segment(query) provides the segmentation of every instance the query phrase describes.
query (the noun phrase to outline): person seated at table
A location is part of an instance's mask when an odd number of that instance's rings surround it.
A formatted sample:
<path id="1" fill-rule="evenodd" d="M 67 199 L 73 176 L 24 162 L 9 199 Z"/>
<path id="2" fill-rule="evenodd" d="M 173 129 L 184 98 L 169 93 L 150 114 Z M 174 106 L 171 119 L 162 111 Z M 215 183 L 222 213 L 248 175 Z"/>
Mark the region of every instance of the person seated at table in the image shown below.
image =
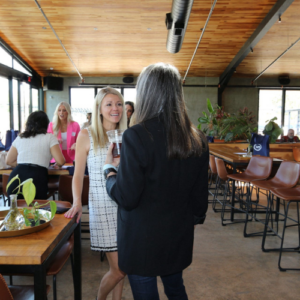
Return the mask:
<path id="1" fill-rule="evenodd" d="M 131 101 L 126 101 L 125 104 L 126 113 L 127 117 L 127 126 L 129 129 L 130 124 L 130 120 L 134 112 L 134 103 Z"/>
<path id="2" fill-rule="evenodd" d="M 75 159 L 75 154 L 76 142 L 78 135 L 80 131 L 80 127 L 78 123 L 73 120 L 71 113 L 71 109 L 69 104 L 65 102 L 60 102 L 57 106 L 54 113 L 53 120 L 49 125 L 47 132 L 54 134 L 57 138 L 61 149 L 67 163 L 72 163 Z M 51 162 L 55 162 L 54 158 Z"/>
<path id="3" fill-rule="evenodd" d="M 283 136 L 281 140 L 281 142 L 299 142 L 299 138 L 298 137 L 294 135 L 294 131 L 293 129 L 289 129 L 288 131 L 288 135 L 287 136 Z"/>
<path id="4" fill-rule="evenodd" d="M 88 121 L 83 123 L 81 127 L 81 130 L 89 127 L 91 124 L 92 113 L 87 113 L 86 117 Z"/>
<path id="5" fill-rule="evenodd" d="M 25 131 L 18 136 L 12 144 L 6 158 L 6 163 L 11 166 L 15 167 L 9 177 L 9 181 L 18 174 L 21 182 L 31 177 L 36 187 L 36 199 L 47 199 L 48 181 L 48 169 L 51 158 L 54 157 L 56 164 L 60 167 L 65 163 L 65 159 L 59 147 L 58 139 L 54 135 L 47 133 L 47 129 L 49 122 L 49 120 L 45 112 L 41 111 L 37 111 L 30 114 L 26 122 Z M 8 195 L 16 193 L 15 187 L 20 183 L 16 180 L 8 187 Z"/>

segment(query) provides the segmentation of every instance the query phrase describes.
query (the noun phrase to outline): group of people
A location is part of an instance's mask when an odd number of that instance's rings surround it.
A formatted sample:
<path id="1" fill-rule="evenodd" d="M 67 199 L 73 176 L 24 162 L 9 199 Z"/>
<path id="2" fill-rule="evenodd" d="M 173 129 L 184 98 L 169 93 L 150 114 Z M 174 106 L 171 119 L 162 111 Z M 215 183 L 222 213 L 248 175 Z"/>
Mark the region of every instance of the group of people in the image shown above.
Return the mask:
<path id="1" fill-rule="evenodd" d="M 181 76 L 174 66 L 161 63 L 149 66 L 142 71 L 137 82 L 136 108 L 129 102 L 125 103 L 122 95 L 115 89 L 108 87 L 101 89 L 95 98 L 90 125 L 80 130 L 79 125 L 72 120 L 70 106 L 66 103 L 61 103 L 56 110 L 53 121 L 50 125 L 46 114 L 42 112 L 32 113 L 28 119 L 25 132 L 17 138 L 8 154 L 9 162 L 18 163 L 13 174 L 27 173 L 29 168 L 32 172 L 42 168 L 44 173 L 51 157 L 55 159 L 56 166 L 60 167 L 66 161 L 75 161 L 75 169 L 72 186 L 73 196 L 73 206 L 65 215 L 66 219 L 75 217 L 79 223 L 82 213 L 81 199 L 85 169 L 87 164 L 89 175 L 89 213 L 91 249 L 105 252 L 109 263 L 109 270 L 101 280 L 96 299 L 104 300 L 112 290 L 112 300 L 120 300 L 122 296 L 123 280 L 127 274 L 135 300 L 159 300 L 156 278 L 160 276 L 168 299 L 188 300 L 183 282 L 182 271 L 192 263 L 193 242 L 195 226 L 204 222 L 208 205 L 208 169 L 209 153 L 206 138 L 191 122 L 187 114 L 184 100 Z M 106 132 L 115 129 L 124 129 L 120 159 L 112 156 L 112 146 L 109 142 Z M 43 145 L 43 157 L 39 157 L 34 151 Z"/>

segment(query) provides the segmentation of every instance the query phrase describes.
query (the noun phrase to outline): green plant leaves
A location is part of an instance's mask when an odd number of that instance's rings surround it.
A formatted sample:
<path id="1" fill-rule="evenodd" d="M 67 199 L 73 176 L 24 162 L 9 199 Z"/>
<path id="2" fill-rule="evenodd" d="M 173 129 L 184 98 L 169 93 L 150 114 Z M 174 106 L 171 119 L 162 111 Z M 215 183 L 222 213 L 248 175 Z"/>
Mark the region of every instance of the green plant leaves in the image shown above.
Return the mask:
<path id="1" fill-rule="evenodd" d="M 214 113 L 214 110 L 209 99 L 207 97 L 207 106 L 208 110 L 211 114 Z"/>
<path id="2" fill-rule="evenodd" d="M 6 191 L 8 191 L 9 186 L 17 179 L 19 179 L 19 175 L 18 174 L 10 180 L 6 187 Z"/>
<path id="3" fill-rule="evenodd" d="M 273 122 L 268 122 L 270 123 L 266 124 L 265 129 L 267 131 L 271 131 L 273 128 Z"/>
<path id="4" fill-rule="evenodd" d="M 22 185 L 23 185 L 22 193 L 26 202 L 28 206 L 31 204 L 35 197 L 36 193 L 36 189 L 34 184 L 33 183 L 32 179 L 28 179 L 21 184 Z"/>
<path id="5" fill-rule="evenodd" d="M 54 217 L 57 210 L 57 206 L 55 202 L 56 201 L 50 201 L 51 216 L 51 219 Z"/>

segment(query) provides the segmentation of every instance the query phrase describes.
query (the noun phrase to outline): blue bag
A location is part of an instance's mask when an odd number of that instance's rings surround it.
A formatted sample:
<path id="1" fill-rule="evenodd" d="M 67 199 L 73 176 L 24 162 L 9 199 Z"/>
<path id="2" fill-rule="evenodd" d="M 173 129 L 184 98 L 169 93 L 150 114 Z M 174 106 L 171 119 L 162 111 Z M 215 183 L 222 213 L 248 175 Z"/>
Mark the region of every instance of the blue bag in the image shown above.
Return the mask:
<path id="1" fill-rule="evenodd" d="M 252 133 L 252 137 L 250 143 L 252 146 L 253 151 L 253 155 L 267 156 L 268 158 L 270 150 L 269 147 L 269 135 L 261 135 L 254 133 Z"/>
<path id="2" fill-rule="evenodd" d="M 5 149 L 5 145 L 3 145 L 1 138 L 0 141 L 0 151 L 4 151 Z"/>
<path id="3" fill-rule="evenodd" d="M 208 144 L 209 143 L 214 143 L 214 137 L 212 136 L 206 136 Z"/>
<path id="4" fill-rule="evenodd" d="M 10 148 L 14 140 L 15 140 L 19 133 L 19 131 L 13 130 L 8 130 L 6 133 L 6 137 L 5 150 L 8 151 L 9 151 Z"/>

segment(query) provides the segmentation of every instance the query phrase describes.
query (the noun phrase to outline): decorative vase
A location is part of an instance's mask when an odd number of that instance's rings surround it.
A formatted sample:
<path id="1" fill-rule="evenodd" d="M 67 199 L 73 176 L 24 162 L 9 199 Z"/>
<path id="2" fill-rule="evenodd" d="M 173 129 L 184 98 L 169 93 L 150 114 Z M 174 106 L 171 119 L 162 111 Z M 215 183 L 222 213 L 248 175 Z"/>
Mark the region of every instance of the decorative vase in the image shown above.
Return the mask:
<path id="1" fill-rule="evenodd" d="M 17 206 L 17 195 L 13 194 L 14 195 L 10 195 L 10 199 L 11 203 L 10 209 L 3 222 L 3 224 L 1 230 L 2 231 L 13 231 L 23 229 L 25 222 L 24 216 L 21 214 Z"/>

